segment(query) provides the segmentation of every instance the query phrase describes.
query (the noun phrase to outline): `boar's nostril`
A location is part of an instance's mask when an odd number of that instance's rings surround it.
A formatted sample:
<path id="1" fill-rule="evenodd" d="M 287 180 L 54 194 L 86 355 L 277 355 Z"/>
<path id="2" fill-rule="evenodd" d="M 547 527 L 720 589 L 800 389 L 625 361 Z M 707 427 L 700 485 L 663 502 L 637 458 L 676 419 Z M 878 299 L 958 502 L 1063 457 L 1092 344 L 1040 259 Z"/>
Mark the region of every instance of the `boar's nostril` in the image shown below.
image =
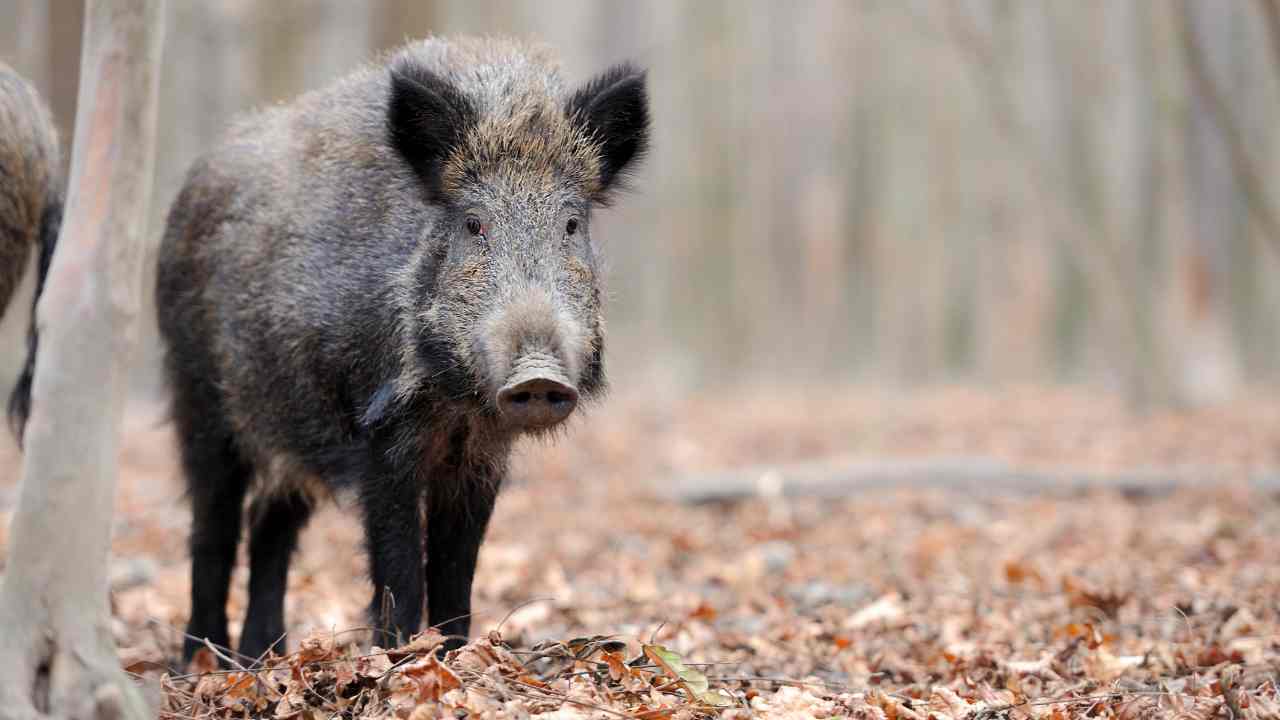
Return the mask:
<path id="1" fill-rule="evenodd" d="M 547 377 L 532 377 L 510 384 L 500 390 L 497 397 L 498 407 L 504 419 L 512 426 L 523 429 L 546 429 L 558 424 L 568 417 L 575 409 L 578 397 L 577 390 L 566 384 Z"/>

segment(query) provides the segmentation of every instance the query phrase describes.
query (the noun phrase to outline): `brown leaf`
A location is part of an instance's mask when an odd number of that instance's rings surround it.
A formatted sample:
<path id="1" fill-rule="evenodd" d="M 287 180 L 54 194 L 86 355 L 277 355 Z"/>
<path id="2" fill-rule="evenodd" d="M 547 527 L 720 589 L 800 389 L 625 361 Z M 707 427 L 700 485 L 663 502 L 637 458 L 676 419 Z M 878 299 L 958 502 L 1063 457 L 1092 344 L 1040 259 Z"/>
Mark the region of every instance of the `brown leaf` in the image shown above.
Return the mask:
<path id="1" fill-rule="evenodd" d="M 700 620 L 706 622 L 712 622 L 717 618 L 718 614 L 715 608 L 703 601 L 689 614 L 688 619 L 693 620 Z"/>
<path id="2" fill-rule="evenodd" d="M 1069 576 L 1065 576 L 1062 581 L 1063 589 L 1067 594 L 1070 607 L 1091 607 L 1097 609 L 1109 618 L 1115 618 L 1120 608 L 1132 598 L 1132 593 L 1124 593 L 1114 590 L 1103 590 L 1089 587 L 1082 582 Z"/>
<path id="3" fill-rule="evenodd" d="M 604 652 L 601 656 L 607 664 L 609 668 L 609 675 L 613 681 L 618 682 L 628 675 L 629 668 L 625 665 L 623 658 L 620 653 L 612 652 Z"/>
<path id="4" fill-rule="evenodd" d="M 633 716 L 639 720 L 665 720 L 672 717 L 677 709 L 673 708 L 667 708 L 663 707 L 649 708 L 643 706 L 632 712 Z"/>
<path id="5" fill-rule="evenodd" d="M 242 672 L 228 674 L 221 690 L 225 699 L 232 701 L 250 697 L 251 692 L 256 686 L 255 677 L 250 673 Z"/>
<path id="6" fill-rule="evenodd" d="M 393 663 L 411 655 L 423 655 L 434 651 L 446 641 L 444 637 L 437 629 L 429 628 L 415 635 L 406 644 L 390 649 L 385 652 Z"/>
<path id="7" fill-rule="evenodd" d="M 333 643 L 329 638 L 321 636 L 312 636 L 303 640 L 299 648 L 293 655 L 297 663 L 306 664 L 314 662 L 333 660 L 336 656 L 336 651 Z"/>
<path id="8" fill-rule="evenodd" d="M 169 672 L 170 668 L 166 665 L 152 661 L 146 660 L 138 660 L 126 665 L 122 668 L 124 672 L 136 675 L 141 675 L 147 672 Z"/>
<path id="9" fill-rule="evenodd" d="M 516 678 L 517 682 L 539 688 L 549 688 L 550 684 L 528 674 L 522 674 Z"/>
<path id="10" fill-rule="evenodd" d="M 186 668 L 187 674 L 203 674 L 216 671 L 218 667 L 216 656 L 206 647 L 198 648 Z"/>
<path id="11" fill-rule="evenodd" d="M 1039 572 L 1033 567 L 1022 562 L 1010 561 L 1005 563 L 1004 568 L 1004 573 L 1007 581 L 1013 584 L 1019 584 L 1029 580 L 1033 581 L 1038 585 L 1043 585 L 1043 578 Z"/>
<path id="12" fill-rule="evenodd" d="M 1130 656 L 1116 657 L 1104 647 L 1099 647 L 1084 656 L 1083 663 L 1086 673 L 1089 677 L 1102 683 L 1110 683 L 1141 662 L 1141 656 Z"/>
<path id="13" fill-rule="evenodd" d="M 450 670 L 439 662 L 433 654 L 428 654 L 424 659 L 402 667 L 401 674 L 412 681 L 416 689 L 416 698 L 420 703 L 429 701 L 438 702 L 444 694 L 451 690 L 462 687 L 460 679 Z"/>

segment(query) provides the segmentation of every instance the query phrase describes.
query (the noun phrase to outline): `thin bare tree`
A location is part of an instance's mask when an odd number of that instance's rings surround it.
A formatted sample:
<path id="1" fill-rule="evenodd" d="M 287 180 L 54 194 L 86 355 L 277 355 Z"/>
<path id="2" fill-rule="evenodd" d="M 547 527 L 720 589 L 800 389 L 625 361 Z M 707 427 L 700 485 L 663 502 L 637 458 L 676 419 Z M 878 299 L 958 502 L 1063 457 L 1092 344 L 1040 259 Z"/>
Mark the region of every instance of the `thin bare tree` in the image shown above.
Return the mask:
<path id="1" fill-rule="evenodd" d="M 1031 129 L 1020 115 L 1006 75 L 1012 64 L 998 38 L 1007 30 L 1013 6 L 997 3 L 992 19 L 998 30 L 985 34 L 961 5 L 949 5 L 947 28 L 958 52 L 965 58 L 986 101 L 996 132 L 1008 145 L 1011 159 L 1026 182 L 1039 207 L 1045 212 L 1050 233 L 1083 269 L 1089 292 L 1106 311 L 1100 314 L 1100 326 L 1106 342 L 1109 359 L 1122 378 L 1132 406 L 1141 410 L 1179 400 L 1156 331 L 1142 310 L 1140 294 L 1130 279 L 1135 277 L 1135 261 L 1113 235 L 1094 209 L 1089 212 L 1072 211 L 1060 198 L 1083 194 L 1077 188 L 1092 189 L 1095 180 L 1078 169 L 1074 179 L 1058 170 L 1036 146 Z M 1085 194 L 1078 206 L 1097 205 Z"/>
<path id="2" fill-rule="evenodd" d="M 1280 253 L 1280 212 L 1271 201 L 1264 174 L 1256 165 L 1243 130 L 1221 85 L 1213 76 L 1205 45 L 1206 30 L 1200 26 L 1216 12 L 1206 6 L 1197 6 L 1185 0 L 1179 6 L 1178 20 L 1183 54 L 1195 93 L 1195 105 L 1205 109 L 1197 111 L 1212 124 L 1211 132 L 1216 130 L 1226 145 L 1232 170 L 1243 194 L 1247 209 L 1263 231 L 1263 235 L 1276 253 Z M 1275 2 L 1260 2 L 1271 43 L 1280 70 L 1280 10 Z"/>
<path id="3" fill-rule="evenodd" d="M 89 0 L 87 10 L 67 210 L 54 259 L 37 312 L 42 344 L 36 367 L 32 413 L 27 424 L 23 476 L 0 599 L 0 717 L 144 717 L 146 706 L 120 668 L 109 628 L 107 570 L 127 369 L 137 332 L 142 247 L 153 167 L 162 0 Z"/>

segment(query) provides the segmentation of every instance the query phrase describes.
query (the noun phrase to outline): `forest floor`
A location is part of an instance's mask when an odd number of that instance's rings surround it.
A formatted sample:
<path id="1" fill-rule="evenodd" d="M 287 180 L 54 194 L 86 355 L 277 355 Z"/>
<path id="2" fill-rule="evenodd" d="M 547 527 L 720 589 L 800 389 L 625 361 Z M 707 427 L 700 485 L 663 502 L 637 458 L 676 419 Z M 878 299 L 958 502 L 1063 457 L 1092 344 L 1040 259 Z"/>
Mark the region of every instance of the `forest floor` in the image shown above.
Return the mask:
<path id="1" fill-rule="evenodd" d="M 862 390 L 672 398 L 616 396 L 578 420 L 560 443 L 524 446 L 491 526 L 476 581 L 472 644 L 437 663 L 430 633 L 399 653 L 370 649 L 360 630 L 369 593 L 354 510 L 349 499 L 320 512 L 305 534 L 289 582 L 290 654 L 257 673 L 190 674 L 209 667 L 170 668 L 186 618 L 188 574 L 184 545 L 187 521 L 169 430 L 144 413 L 135 414 L 126 447 L 112 562 L 114 629 L 125 666 L 161 696 L 162 717 L 703 717 L 873 718 L 1280 717 L 1280 509 L 1280 397 L 1264 391 L 1215 409 L 1132 417 L 1116 400 L 1074 388 L 936 389 L 901 395 Z M 932 468 L 925 482 L 840 487 L 840 468 L 908 467 L 925 460 Z M 817 493 L 785 484 L 787 467 L 817 459 L 835 470 Z M 15 494 L 17 456 L 0 457 L 0 559 Z M 743 490 L 707 497 L 687 490 L 735 468 Z M 236 570 L 230 609 L 234 637 L 244 613 L 246 571 Z M 1094 481 L 1018 489 L 1021 472 Z M 986 472 L 992 475 L 990 492 L 971 481 Z M 964 469 L 965 482 L 952 483 L 948 467 Z"/>

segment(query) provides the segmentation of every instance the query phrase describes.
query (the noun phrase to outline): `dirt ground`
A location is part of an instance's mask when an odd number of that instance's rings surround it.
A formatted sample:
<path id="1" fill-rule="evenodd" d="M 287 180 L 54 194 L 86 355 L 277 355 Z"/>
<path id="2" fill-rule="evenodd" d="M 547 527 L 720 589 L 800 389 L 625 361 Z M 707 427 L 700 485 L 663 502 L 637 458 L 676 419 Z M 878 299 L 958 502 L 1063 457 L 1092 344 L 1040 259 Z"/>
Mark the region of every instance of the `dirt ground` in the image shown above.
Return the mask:
<path id="1" fill-rule="evenodd" d="M 354 508 L 348 499 L 319 513 L 305 535 L 289 580 L 290 655 L 263 672 L 193 675 L 173 667 L 164 679 L 163 716 L 386 717 L 861 717 L 865 718 L 1280 717 L 1280 559 L 1271 547 L 1280 534 L 1280 396 L 1261 390 L 1222 408 L 1131 417 L 1116 400 L 1078 388 L 936 389 L 897 395 L 853 387 L 844 391 L 720 393 L 684 398 L 616 396 L 578 420 L 559 444 L 524 446 L 494 518 L 476 582 L 472 645 L 438 663 L 431 652 L 381 653 L 361 644 L 368 589 Z M 147 411 L 132 415 L 120 492 L 112 569 L 115 630 L 124 665 L 154 687 L 179 647 L 187 609 L 186 514 L 169 431 Z M 944 474 L 906 490 L 890 488 L 818 496 L 780 495 L 762 480 L 756 492 L 699 504 L 680 501 L 681 488 L 715 472 L 830 458 L 870 463 L 924 458 L 987 461 L 1018 469 L 1178 477 L 1177 486 L 985 492 L 950 486 Z M 0 521 L 12 511 L 18 461 L 0 455 Z M 236 571 L 230 609 L 234 637 L 245 609 L 245 569 Z"/>

